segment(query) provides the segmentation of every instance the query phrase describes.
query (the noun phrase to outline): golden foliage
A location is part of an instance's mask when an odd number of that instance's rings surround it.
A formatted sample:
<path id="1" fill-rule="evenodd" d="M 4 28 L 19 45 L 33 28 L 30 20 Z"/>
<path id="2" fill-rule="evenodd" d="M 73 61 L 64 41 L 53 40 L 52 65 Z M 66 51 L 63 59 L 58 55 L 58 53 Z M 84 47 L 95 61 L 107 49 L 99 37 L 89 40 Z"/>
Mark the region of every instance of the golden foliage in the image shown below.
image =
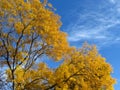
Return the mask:
<path id="1" fill-rule="evenodd" d="M 61 31 L 60 30 L 61 23 L 60 21 L 60 17 L 54 13 L 52 5 L 45 0 L 43 2 L 39 0 L 0 0 L 0 50 L 3 51 L 0 55 L 0 60 L 5 59 L 6 60 L 5 64 L 9 67 L 6 71 L 7 78 L 7 82 L 10 82 L 10 86 L 12 83 L 12 89 L 15 90 L 48 90 L 52 89 L 59 90 L 102 90 L 113 90 L 113 85 L 115 81 L 111 76 L 112 69 L 110 65 L 106 63 L 104 58 L 99 55 L 95 47 L 96 46 L 90 46 L 86 44 L 81 48 L 82 49 L 77 50 L 74 48 L 69 46 L 69 44 L 66 39 L 67 35 L 67 34 Z M 54 69 L 49 68 L 46 64 L 40 61 L 41 57 L 43 54 L 49 57 L 54 59 L 56 61 L 63 59 L 65 60 L 63 62 L 58 68 Z"/>
<path id="2" fill-rule="evenodd" d="M 40 63 L 35 65 L 36 67 L 36 69 L 31 69 L 26 72 L 25 73 L 24 69 L 18 68 L 15 73 L 16 79 L 15 79 L 17 87 L 15 87 L 19 90 L 25 89 L 30 90 L 34 89 L 35 90 L 39 89 L 44 90 L 56 89 L 57 90 L 105 90 L 115 90 L 113 89 L 113 85 L 115 82 L 115 78 L 114 80 L 111 76 L 112 69 L 110 65 L 111 64 L 106 63 L 105 59 L 99 55 L 97 51 L 95 46 L 90 46 L 88 47 L 84 46 L 79 50 L 73 50 L 59 67 L 55 69 L 49 69 L 45 63 Z M 83 51 L 86 51 L 86 53 L 83 53 Z M 18 84 L 18 83 L 21 85 L 20 87 Z M 19 75 L 18 73 L 19 71 Z"/>

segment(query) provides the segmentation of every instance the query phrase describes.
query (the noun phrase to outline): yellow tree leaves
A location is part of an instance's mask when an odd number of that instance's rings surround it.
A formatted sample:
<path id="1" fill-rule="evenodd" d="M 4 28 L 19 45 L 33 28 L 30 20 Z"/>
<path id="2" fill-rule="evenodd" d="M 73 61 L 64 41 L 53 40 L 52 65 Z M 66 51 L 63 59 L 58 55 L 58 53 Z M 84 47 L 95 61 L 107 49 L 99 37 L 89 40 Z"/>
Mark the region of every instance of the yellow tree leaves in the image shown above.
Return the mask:
<path id="1" fill-rule="evenodd" d="M 52 5 L 48 4 L 47 1 L 48 0 L 45 0 L 42 2 L 39 0 L 0 0 L 0 19 L 1 17 L 0 24 L 0 42 L 2 47 L 1 50 L 4 50 L 4 54 L 3 55 L 2 53 L 0 58 L 3 59 L 3 57 L 6 61 L 12 76 L 11 77 L 11 81 L 13 85 L 12 87 L 13 89 L 14 90 L 16 86 L 21 80 L 19 74 L 16 74 L 17 71 L 21 73 L 23 72 L 20 69 L 18 70 L 19 67 L 26 71 L 30 69 L 40 57 L 44 54 L 45 54 L 49 57 L 54 58 L 54 60 L 58 60 L 62 59 L 67 52 L 71 50 L 67 41 L 66 36 L 67 36 L 64 32 L 60 31 L 61 22 L 60 21 L 60 17 L 54 13 L 52 9 Z"/>
<path id="2" fill-rule="evenodd" d="M 61 90 L 100 90 L 104 88 L 107 90 L 113 90 L 112 88 L 114 83 L 114 79 L 110 75 L 112 71 L 111 66 L 107 63 L 106 63 L 104 58 L 99 55 L 97 51 L 95 45 L 94 47 L 88 46 L 90 45 L 85 44 L 81 49 L 77 50 L 74 48 L 69 46 L 69 44 L 67 41 L 67 34 L 61 31 L 60 30 L 61 25 L 60 16 L 56 15 L 53 10 L 54 9 L 51 4 L 47 3 L 47 0 L 43 0 L 43 2 L 39 0 L 0 0 L 0 49 L 3 53 L 0 53 L 0 60 L 4 60 L 6 65 L 8 66 L 6 73 L 7 77 L 7 81 L 10 82 L 10 86 L 12 83 L 12 90 L 48 90 L 52 89 Z M 49 68 L 46 64 L 40 61 L 40 60 L 43 54 L 55 60 L 56 61 L 63 59 L 64 60 L 62 63 L 58 68 L 54 69 Z"/>
<path id="3" fill-rule="evenodd" d="M 95 47 L 94 46 L 84 47 L 85 46 L 79 50 L 73 50 L 64 60 L 64 61 L 58 68 L 54 69 L 50 69 L 45 63 L 41 63 L 33 65 L 34 68 L 29 70 L 25 72 L 23 67 L 22 71 L 19 67 L 16 71 L 16 72 L 15 76 L 18 77 L 14 80 L 18 82 L 15 84 L 21 83 L 22 86 L 18 88 L 29 89 L 37 89 L 48 90 L 52 89 L 61 90 L 105 90 L 114 90 L 113 87 L 113 83 L 114 85 L 115 81 L 111 76 L 112 69 L 110 65 L 107 63 L 106 63 L 104 58 L 100 56 Z M 85 50 L 87 49 L 86 53 L 83 53 L 84 49 Z M 18 72 L 21 73 L 21 74 L 16 73 Z M 82 49 L 82 51 L 80 50 Z M 20 75 L 24 75 L 22 76 Z M 22 79 L 20 78 L 22 77 Z"/>
<path id="4" fill-rule="evenodd" d="M 106 90 L 113 90 L 113 85 L 115 82 L 115 80 L 110 75 L 112 71 L 111 66 L 107 63 L 105 62 L 104 58 L 99 55 L 95 47 L 91 46 L 87 47 L 86 46 L 84 47 L 83 45 L 83 49 L 82 47 L 79 52 L 79 50 L 75 52 L 71 53 L 69 58 L 66 58 L 65 62 L 57 69 L 56 70 L 56 74 L 59 75 L 59 73 L 60 73 L 60 76 L 57 77 L 60 82 L 63 83 L 63 87 L 61 84 L 56 85 L 56 87 L 58 87 L 62 90 L 65 83 L 66 85 L 66 82 L 68 86 L 67 87 L 68 89 L 66 90 L 74 90 L 76 88 L 79 90 L 99 90 L 103 89 L 103 85 Z M 64 72 L 61 72 L 61 74 L 60 71 L 62 71 Z M 82 49 L 82 53 L 81 50 L 81 49 Z M 83 52 L 84 50 L 84 54 Z"/>
<path id="5" fill-rule="evenodd" d="M 43 5 L 43 3 L 47 3 L 47 1 L 41 2 L 38 0 L 26 0 L 28 1 L 20 0 L 1 0 L 0 8 L 3 13 L 5 13 L 3 18 L 2 16 L 1 18 L 1 22 L 6 24 L 2 25 L 3 30 L 1 30 L 3 35 L 6 34 L 7 43 L 12 47 L 19 47 L 17 48 L 13 48 L 14 50 L 11 51 L 19 51 L 21 49 L 19 48 L 24 48 L 24 50 L 27 46 L 27 44 L 32 44 L 32 40 L 34 40 L 34 42 L 33 44 L 37 42 L 37 43 L 41 43 L 38 47 L 42 49 L 44 47 L 46 47 L 47 48 L 44 53 L 45 53 L 49 56 L 53 57 L 55 59 L 60 60 L 63 56 L 62 57 L 64 50 L 66 54 L 68 49 L 69 49 L 69 45 L 66 38 L 67 35 L 63 32 L 60 31 L 61 22 L 60 21 L 60 17 L 52 12 L 50 9 Z M 16 50 L 16 49 L 20 49 L 19 50 Z M 48 5 L 50 6 L 49 3 Z M 25 43 L 28 42 L 30 43 Z M 4 7 L 5 6 L 7 7 Z M 7 18 L 4 18 L 5 17 Z M 54 53 L 51 53 L 52 52 Z"/>
<path id="6" fill-rule="evenodd" d="M 23 24 L 20 22 L 18 22 L 16 23 L 15 24 L 16 31 L 19 35 L 21 33 L 24 28 Z"/>

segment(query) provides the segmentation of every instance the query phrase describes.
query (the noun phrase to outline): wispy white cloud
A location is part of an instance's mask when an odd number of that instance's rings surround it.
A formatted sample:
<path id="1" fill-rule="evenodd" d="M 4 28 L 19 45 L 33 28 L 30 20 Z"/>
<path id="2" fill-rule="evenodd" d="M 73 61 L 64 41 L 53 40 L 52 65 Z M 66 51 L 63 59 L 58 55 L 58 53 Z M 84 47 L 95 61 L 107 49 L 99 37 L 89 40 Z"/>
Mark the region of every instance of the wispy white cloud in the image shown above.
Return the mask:
<path id="1" fill-rule="evenodd" d="M 108 1 L 114 4 L 116 3 L 116 0 L 110 0 Z"/>
<path id="2" fill-rule="evenodd" d="M 119 19 L 120 13 L 116 11 L 118 10 L 117 9 L 119 8 L 113 7 L 112 7 L 107 10 L 105 10 L 102 12 L 101 13 L 97 11 L 89 11 L 86 13 L 76 12 L 77 18 L 77 20 L 73 22 L 69 25 L 68 26 L 66 29 L 68 31 L 70 31 L 69 34 L 68 40 L 71 42 L 78 42 L 82 40 L 92 40 L 96 41 L 96 42 L 99 46 L 111 44 L 115 43 L 119 43 L 120 41 L 120 29 L 117 35 L 113 32 L 116 32 L 116 27 L 120 26 L 120 17 Z M 116 1 L 114 0 L 108 0 L 112 2 L 112 3 L 116 3 Z"/>
<path id="3" fill-rule="evenodd" d="M 80 25 L 79 22 L 80 24 L 80 20 L 77 21 L 73 24 L 69 25 L 67 29 L 70 29 L 72 31 L 69 36 L 69 40 L 72 41 L 70 40 L 75 40 L 76 42 L 76 38 L 78 40 L 83 38 L 94 39 L 102 39 L 109 38 L 105 36 L 109 35 L 111 35 L 106 32 L 110 32 L 108 30 L 113 27 L 120 24 L 120 20 L 107 18 L 106 20 L 106 17 L 102 17 L 100 18 L 96 17 L 94 18 L 93 19 L 93 20 L 97 19 L 96 20 L 94 23 L 94 24 L 97 23 L 99 24 L 93 25 L 92 24 L 89 20 L 88 22 L 90 23 L 85 24 L 87 23 L 82 23 L 85 25 Z"/>
<path id="4" fill-rule="evenodd" d="M 119 13 L 120 13 L 120 0 L 107 0 L 116 7 L 113 8 Z"/>

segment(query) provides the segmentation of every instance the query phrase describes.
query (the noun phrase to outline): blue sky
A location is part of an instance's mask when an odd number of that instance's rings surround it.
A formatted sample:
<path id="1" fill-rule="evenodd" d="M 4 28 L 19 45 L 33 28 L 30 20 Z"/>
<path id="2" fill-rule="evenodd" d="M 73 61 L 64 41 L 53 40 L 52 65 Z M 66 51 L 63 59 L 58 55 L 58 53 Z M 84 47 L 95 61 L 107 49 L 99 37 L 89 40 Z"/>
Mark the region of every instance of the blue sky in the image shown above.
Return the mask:
<path id="1" fill-rule="evenodd" d="M 63 24 L 61 28 L 61 30 L 62 30 L 68 33 L 68 41 L 69 41 L 71 46 L 76 46 L 77 48 L 81 47 L 81 44 L 86 41 L 90 43 L 91 44 L 96 44 L 101 55 L 106 58 L 106 61 L 111 64 L 114 70 L 113 74 L 111 75 L 117 79 L 117 83 L 115 86 L 115 90 L 120 90 L 120 66 L 120 43 L 120 0 L 49 0 L 57 10 L 56 9 L 56 13 L 60 15 Z"/>

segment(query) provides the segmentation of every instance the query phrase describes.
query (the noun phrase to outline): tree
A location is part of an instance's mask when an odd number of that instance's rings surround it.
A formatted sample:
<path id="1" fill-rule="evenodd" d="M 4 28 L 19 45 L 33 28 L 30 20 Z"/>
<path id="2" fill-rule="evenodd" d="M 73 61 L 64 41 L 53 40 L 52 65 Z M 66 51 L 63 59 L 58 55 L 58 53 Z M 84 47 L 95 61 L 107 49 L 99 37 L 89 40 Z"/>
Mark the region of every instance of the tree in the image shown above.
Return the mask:
<path id="1" fill-rule="evenodd" d="M 42 62 L 38 64 L 34 65 L 37 66 L 36 69 L 29 69 L 26 74 L 24 71 L 24 68 L 18 68 L 15 73 L 16 78 L 15 80 L 17 83 L 17 90 L 114 90 L 113 86 L 115 82 L 115 78 L 114 80 L 111 76 L 112 69 L 110 65 L 111 64 L 106 63 L 105 58 L 101 57 L 101 56 L 97 51 L 95 46 L 90 46 L 85 44 L 81 49 L 72 51 L 65 57 L 64 61 L 58 68 L 54 69 L 49 68 L 46 64 Z M 10 74 L 9 74 L 9 70 L 7 75 L 12 75 Z M 9 77 L 10 79 L 10 76 Z"/>
<path id="2" fill-rule="evenodd" d="M 60 31 L 61 21 L 60 23 L 60 18 L 58 15 L 54 14 L 54 9 L 51 4 L 47 3 L 47 1 L 45 0 L 42 1 L 38 0 L 0 0 L 0 51 L 1 49 L 0 56 L 0 62 L 3 68 L 4 67 L 5 67 L 6 73 L 4 74 L 7 84 L 10 85 L 12 90 L 113 90 L 113 86 L 112 86 L 115 82 L 115 81 L 111 76 L 112 69 L 110 65 L 109 64 L 105 62 L 104 58 L 99 55 L 95 47 L 96 46 L 90 46 L 86 44 L 80 49 L 78 50 L 72 47 L 70 47 L 68 42 L 67 41 L 66 37 L 66 33 Z M 45 55 L 54 60 L 57 61 L 62 59 L 63 63 L 57 68 L 53 69 L 48 67 L 46 63 L 40 61 L 40 60 L 43 55 Z M 9 66 L 7 68 L 7 70 L 5 66 Z"/>
<path id="3" fill-rule="evenodd" d="M 91 46 L 85 43 L 81 49 L 73 51 L 70 55 L 70 56 L 65 59 L 63 64 L 58 68 L 55 71 L 55 76 L 54 74 L 55 79 L 55 83 L 53 85 L 55 89 L 60 90 L 114 90 L 113 85 L 115 83 L 115 79 L 114 79 L 111 77 L 112 69 L 110 65 L 105 60 L 98 52 L 95 46 Z"/>
<path id="4" fill-rule="evenodd" d="M 15 74 L 20 68 L 24 68 L 24 73 L 25 73 L 36 63 L 34 62 L 43 55 L 49 56 L 50 57 L 57 61 L 58 60 L 62 59 L 65 54 L 66 53 L 70 50 L 69 45 L 66 38 L 66 34 L 64 32 L 60 31 L 61 21 L 60 23 L 60 18 L 58 15 L 54 14 L 53 9 L 51 6 L 51 4 L 48 4 L 46 0 L 42 1 L 38 0 L 0 0 L 0 50 L 3 52 L 0 52 L 0 60 L 3 64 L 7 65 L 9 69 L 8 68 L 7 72 L 9 71 L 10 76 L 8 80 L 12 82 L 12 86 L 13 90 L 18 88 L 17 87 L 17 86 L 19 83 L 15 81 L 16 77 Z"/>

